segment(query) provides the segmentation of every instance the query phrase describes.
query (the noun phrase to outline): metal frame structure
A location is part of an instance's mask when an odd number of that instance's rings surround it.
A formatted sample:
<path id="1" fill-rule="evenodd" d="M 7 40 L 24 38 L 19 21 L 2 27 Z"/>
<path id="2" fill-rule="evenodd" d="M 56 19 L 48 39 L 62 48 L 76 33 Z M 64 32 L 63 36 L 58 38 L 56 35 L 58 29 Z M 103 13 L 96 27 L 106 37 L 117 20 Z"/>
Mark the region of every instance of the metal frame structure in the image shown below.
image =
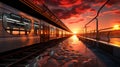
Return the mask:
<path id="1" fill-rule="evenodd" d="M 88 24 L 89 24 L 94 20 L 96 20 L 96 40 L 100 39 L 99 38 L 98 34 L 99 32 L 99 28 L 98 24 L 99 26 L 98 22 L 98 18 L 96 17 L 98 17 L 100 12 L 103 8 L 110 0 L 107 0 L 99 9 L 95 17 L 89 21 L 89 22 L 85 24 L 84 29 L 85 27 L 85 33 L 87 33 L 87 29 L 86 29 Z"/>

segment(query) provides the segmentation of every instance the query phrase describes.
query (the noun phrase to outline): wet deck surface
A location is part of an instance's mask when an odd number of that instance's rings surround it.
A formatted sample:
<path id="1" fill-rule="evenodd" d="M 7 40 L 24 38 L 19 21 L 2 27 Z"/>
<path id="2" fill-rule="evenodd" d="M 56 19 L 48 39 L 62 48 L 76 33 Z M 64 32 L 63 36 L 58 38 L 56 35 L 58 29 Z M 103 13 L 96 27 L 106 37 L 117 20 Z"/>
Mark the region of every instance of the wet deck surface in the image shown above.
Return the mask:
<path id="1" fill-rule="evenodd" d="M 38 62 L 38 66 L 41 67 L 118 67 L 120 66 L 116 65 L 117 64 L 113 61 L 102 52 L 100 52 L 100 51 L 93 48 L 87 48 L 75 35 L 71 37 L 58 44 L 57 46 L 47 49 L 42 55 L 41 53 L 41 57 L 39 61 Z"/>

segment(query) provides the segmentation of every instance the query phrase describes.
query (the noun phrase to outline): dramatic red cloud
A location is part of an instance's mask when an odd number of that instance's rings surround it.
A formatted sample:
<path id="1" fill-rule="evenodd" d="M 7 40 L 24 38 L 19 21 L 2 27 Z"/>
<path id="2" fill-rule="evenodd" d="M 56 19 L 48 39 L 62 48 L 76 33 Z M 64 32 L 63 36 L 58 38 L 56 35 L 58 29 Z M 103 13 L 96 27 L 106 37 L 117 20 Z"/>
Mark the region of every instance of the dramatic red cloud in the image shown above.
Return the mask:
<path id="1" fill-rule="evenodd" d="M 79 15 L 86 13 L 84 12 L 88 12 L 89 11 L 90 13 L 90 9 L 92 13 L 94 11 L 93 15 L 94 14 L 96 13 L 96 12 L 94 8 L 91 6 L 99 6 L 99 7 L 107 0 L 45 0 L 45 2 L 48 6 L 48 7 L 52 5 L 53 6 L 55 7 L 51 9 L 60 19 L 66 19 L 71 17 L 77 14 L 81 14 Z M 120 2 L 119 0 L 112 0 L 106 5 L 111 6 L 114 4 L 119 4 Z M 62 10 L 61 8 L 62 6 Z"/>
<path id="2" fill-rule="evenodd" d="M 109 0 L 111 1 L 107 4 L 110 6 L 111 6 L 115 4 L 117 4 L 117 5 L 120 4 L 120 0 Z M 120 6 L 120 5 L 119 5 L 119 6 Z"/>
<path id="3" fill-rule="evenodd" d="M 87 2 L 92 3 L 93 6 L 100 6 L 104 3 L 106 3 L 104 2 L 108 0 L 84 0 L 84 2 L 85 2 L 89 3 Z M 110 0 L 107 5 L 109 7 L 111 7 L 113 5 L 118 4 L 116 5 L 120 4 L 120 0 Z"/>
<path id="4" fill-rule="evenodd" d="M 106 11 L 100 14 L 104 15 L 107 14 L 111 14 L 114 15 L 112 14 L 119 15 L 120 17 L 120 9 L 118 10 L 112 10 Z"/>
<path id="5" fill-rule="evenodd" d="M 44 1 L 47 6 L 48 4 L 48 8 L 49 6 L 52 12 L 53 11 L 55 14 L 57 16 L 61 19 L 66 19 L 71 17 L 77 14 L 81 15 L 82 14 L 86 13 L 87 12 L 92 12 L 94 15 L 96 12 L 95 8 L 91 7 L 94 6 L 101 6 L 106 0 L 32 0 L 36 3 L 34 4 L 40 4 L 41 1 L 43 2 Z M 106 5 L 112 6 L 114 4 L 120 4 L 120 0 L 110 0 L 110 2 Z"/>
<path id="6" fill-rule="evenodd" d="M 61 19 L 66 19 L 71 17 L 77 14 L 83 14 L 83 13 L 88 11 L 89 10 L 95 10 L 93 9 L 92 9 L 90 5 L 86 3 L 83 2 L 83 0 L 45 0 L 45 3 L 49 6 L 47 7 L 51 7 L 51 4 L 54 8 L 51 8 L 52 11 Z M 55 6 L 56 6 L 57 7 L 55 7 Z"/>
<path id="7" fill-rule="evenodd" d="M 47 5 L 50 10 L 57 16 L 72 30 L 78 30 L 82 27 L 90 20 L 94 17 L 95 17 L 96 13 L 98 10 L 102 5 L 102 4 L 106 2 L 108 0 L 33 0 L 37 5 L 42 4 L 38 2 L 43 1 L 44 1 L 45 5 Z M 106 6 L 100 11 L 100 14 L 98 18 L 99 22 L 99 27 L 102 28 L 111 26 L 115 23 L 118 23 L 120 20 L 118 20 L 120 17 L 120 0 L 110 0 Z M 95 28 L 95 24 L 93 21 L 94 25 L 93 27 L 92 23 L 90 26 Z M 116 17 L 118 21 L 114 21 L 112 20 L 116 20 Z"/>
<path id="8" fill-rule="evenodd" d="M 81 4 L 81 0 L 60 0 L 60 6 L 62 7 L 66 7 L 66 8 L 70 7 Z"/>
<path id="9" fill-rule="evenodd" d="M 87 4 L 83 5 L 79 4 L 81 5 L 76 5 L 71 8 L 65 9 L 67 8 L 59 9 L 52 9 L 53 12 L 61 19 L 66 19 L 71 17 L 77 14 L 82 15 L 80 14 L 84 14 L 84 13 L 89 11 L 90 12 L 96 11 L 93 9 L 88 5 Z M 59 15 L 59 13 L 62 13 L 62 15 Z"/>

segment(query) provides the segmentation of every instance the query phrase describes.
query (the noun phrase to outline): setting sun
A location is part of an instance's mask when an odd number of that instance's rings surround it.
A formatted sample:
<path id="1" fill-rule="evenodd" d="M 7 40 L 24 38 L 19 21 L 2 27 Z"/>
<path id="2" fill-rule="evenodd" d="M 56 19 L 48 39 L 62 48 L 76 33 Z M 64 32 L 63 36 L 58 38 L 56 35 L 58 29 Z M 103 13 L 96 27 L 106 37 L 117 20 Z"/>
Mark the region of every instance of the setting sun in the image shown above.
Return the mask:
<path id="1" fill-rule="evenodd" d="M 114 25 L 113 29 L 115 30 L 119 30 L 120 29 L 120 25 Z"/>
<path id="2" fill-rule="evenodd" d="M 74 30 L 73 34 L 77 34 L 79 32 L 75 31 Z"/>

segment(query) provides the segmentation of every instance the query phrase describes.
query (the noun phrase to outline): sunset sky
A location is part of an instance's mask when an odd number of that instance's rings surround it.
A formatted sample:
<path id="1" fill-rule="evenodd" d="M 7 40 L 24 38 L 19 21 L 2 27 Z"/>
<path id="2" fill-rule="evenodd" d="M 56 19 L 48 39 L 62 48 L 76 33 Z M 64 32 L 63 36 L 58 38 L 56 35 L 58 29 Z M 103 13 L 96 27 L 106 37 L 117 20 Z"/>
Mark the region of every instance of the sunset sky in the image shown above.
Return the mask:
<path id="1" fill-rule="evenodd" d="M 95 16 L 97 11 L 106 0 L 44 0 L 45 3 L 53 13 L 61 19 L 61 21 L 63 21 L 68 28 L 69 28 L 74 32 L 82 32 L 84 25 L 89 21 Z M 99 20 L 99 29 L 110 27 L 111 27 L 117 24 L 120 24 L 120 0 L 110 0 L 108 4 L 103 8 L 98 18 Z M 89 24 L 88 29 L 90 30 L 94 30 L 95 28 L 95 21 L 93 21 L 93 22 Z"/>

